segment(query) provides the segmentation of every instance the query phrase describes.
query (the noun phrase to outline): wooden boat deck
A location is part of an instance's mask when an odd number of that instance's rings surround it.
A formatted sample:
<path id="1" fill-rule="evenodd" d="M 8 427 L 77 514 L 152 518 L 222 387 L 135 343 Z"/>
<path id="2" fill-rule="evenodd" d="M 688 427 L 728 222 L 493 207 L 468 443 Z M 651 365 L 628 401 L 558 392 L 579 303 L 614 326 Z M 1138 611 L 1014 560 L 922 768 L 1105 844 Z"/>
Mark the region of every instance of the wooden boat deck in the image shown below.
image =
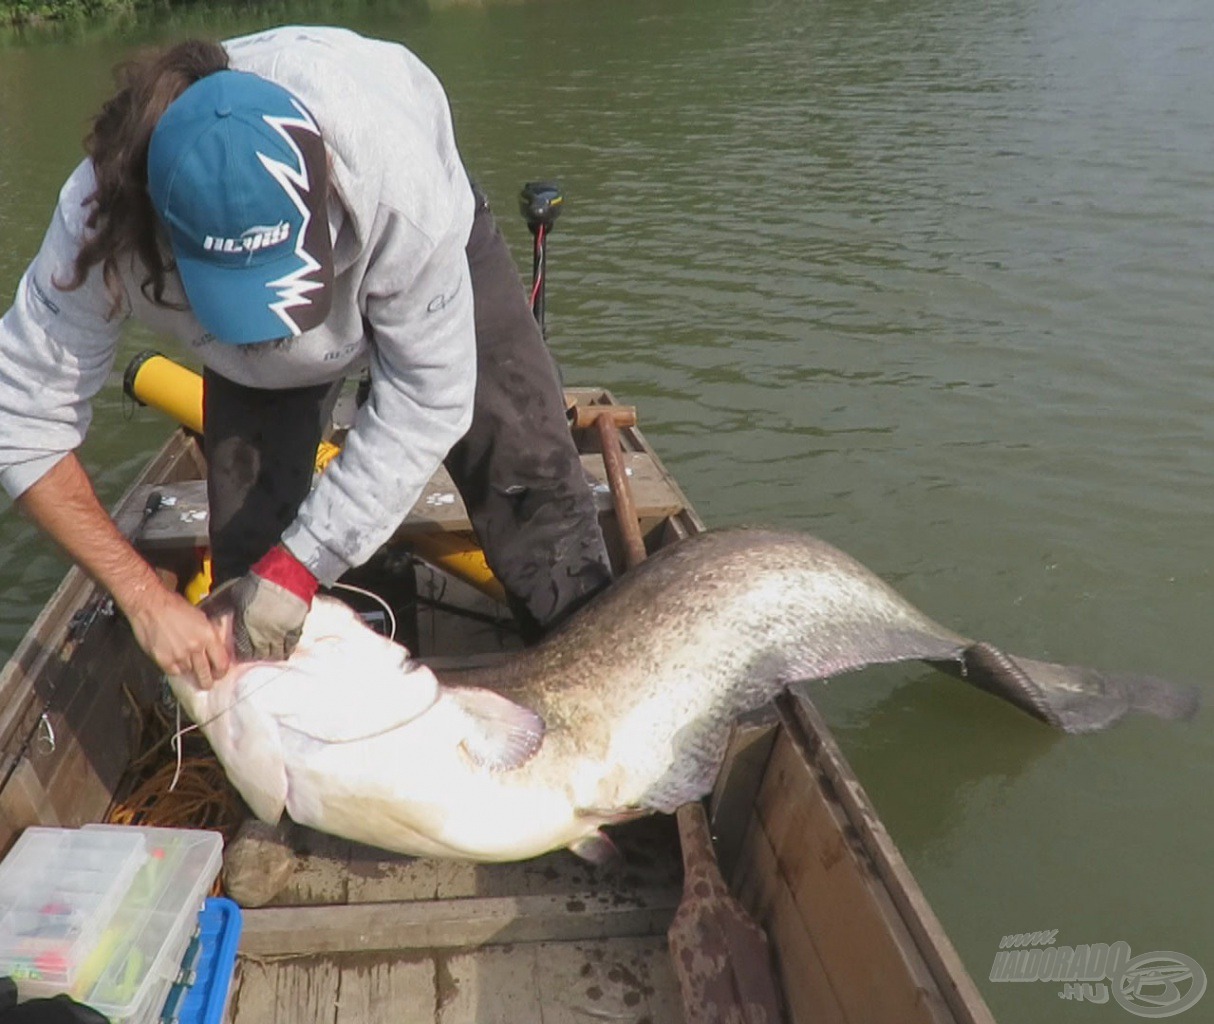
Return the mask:
<path id="1" fill-rule="evenodd" d="M 245 933 L 232 1009 L 233 1024 L 393 1020 L 431 1024 L 510 1024 L 529 1020 L 557 1024 L 602 1020 L 657 1024 L 682 1021 L 678 989 L 666 952 L 665 932 L 682 892 L 677 843 L 670 819 L 653 819 L 630 826 L 617 835 L 629 866 L 618 872 L 604 872 L 562 851 L 519 865 L 480 865 L 397 857 L 312 833 L 301 839 L 308 852 L 290 885 L 268 908 L 245 912 Z M 300 911 L 304 907 L 312 924 L 301 926 Z"/>

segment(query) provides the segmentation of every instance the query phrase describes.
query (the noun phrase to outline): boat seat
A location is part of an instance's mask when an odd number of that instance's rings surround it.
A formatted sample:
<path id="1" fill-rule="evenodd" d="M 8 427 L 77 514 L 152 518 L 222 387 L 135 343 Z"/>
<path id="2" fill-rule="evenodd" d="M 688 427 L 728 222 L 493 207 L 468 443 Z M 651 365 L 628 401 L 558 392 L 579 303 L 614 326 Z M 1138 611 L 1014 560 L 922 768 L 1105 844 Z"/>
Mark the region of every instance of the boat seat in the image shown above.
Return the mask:
<path id="1" fill-rule="evenodd" d="M 149 518 L 139 535 L 138 546 L 148 551 L 204 546 L 208 545 L 208 509 L 205 480 L 190 480 L 174 484 L 137 488 L 117 518 L 118 527 L 129 536 L 137 528 L 151 491 L 161 492 L 162 504 Z M 442 532 L 466 532 L 472 529 L 465 506 L 445 468 L 440 467 L 393 538 L 394 542 L 405 542 L 411 534 Z M 685 507 L 685 500 L 647 452 L 625 452 L 624 457 L 642 527 L 675 514 Z M 582 458 L 583 468 L 595 482 L 595 500 L 600 514 L 612 513 L 613 507 L 601 456 L 586 453 Z"/>

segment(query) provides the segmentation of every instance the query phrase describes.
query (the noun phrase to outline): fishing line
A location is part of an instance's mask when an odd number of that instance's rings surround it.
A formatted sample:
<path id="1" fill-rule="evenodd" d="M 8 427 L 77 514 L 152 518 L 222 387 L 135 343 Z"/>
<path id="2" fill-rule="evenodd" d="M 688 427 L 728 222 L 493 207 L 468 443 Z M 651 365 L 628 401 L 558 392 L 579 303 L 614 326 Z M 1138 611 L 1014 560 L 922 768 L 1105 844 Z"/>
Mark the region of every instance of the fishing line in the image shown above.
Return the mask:
<path id="1" fill-rule="evenodd" d="M 176 752 L 178 770 L 169 789 L 170 793 L 177 782 L 182 760 L 181 737 L 212 724 L 239 704 L 255 695 L 268 684 L 275 681 L 286 672 L 285 666 L 236 699 L 204 721 L 192 724 L 184 728 L 181 727 L 181 707 L 180 700 L 175 700 L 176 730 L 170 738 L 170 745 Z"/>
<path id="2" fill-rule="evenodd" d="M 343 589 L 364 596 L 377 602 L 384 610 L 387 616 L 390 630 L 387 639 L 395 640 L 397 625 L 395 614 L 387 601 L 379 595 L 367 589 L 346 583 L 336 582 L 331 586 L 335 589 Z"/>
<path id="3" fill-rule="evenodd" d="M 193 731 L 204 728 L 230 712 L 239 704 L 255 695 L 263 688 L 276 680 L 287 671 L 285 667 L 236 699 L 207 719 L 184 728 L 180 728 L 180 702 L 177 703 L 177 730 L 171 738 L 171 745 L 176 749 L 179 767 L 181 761 L 182 753 L 179 741 L 181 737 Z M 413 721 L 433 708 L 442 697 L 442 688 L 439 684 L 434 700 L 425 708 L 415 714 L 404 722 L 394 722 L 377 731 L 341 740 L 328 740 L 333 744 L 359 742 L 380 737 Z M 413 659 L 409 658 L 402 663 L 402 667 L 417 664 Z M 302 729 L 297 729 L 301 734 L 315 738 L 312 734 Z M 462 707 L 460 709 L 463 714 L 475 721 L 475 717 L 469 715 Z M 168 790 L 171 792 L 177 781 L 176 775 Z"/>
<path id="4" fill-rule="evenodd" d="M 176 755 L 176 769 L 168 789 L 170 793 L 174 791 L 180 778 L 183 760 L 183 753 L 181 741 L 181 737 L 195 728 L 193 725 L 183 731 L 181 727 L 181 711 L 180 702 L 175 702 L 176 729 L 170 744 Z"/>

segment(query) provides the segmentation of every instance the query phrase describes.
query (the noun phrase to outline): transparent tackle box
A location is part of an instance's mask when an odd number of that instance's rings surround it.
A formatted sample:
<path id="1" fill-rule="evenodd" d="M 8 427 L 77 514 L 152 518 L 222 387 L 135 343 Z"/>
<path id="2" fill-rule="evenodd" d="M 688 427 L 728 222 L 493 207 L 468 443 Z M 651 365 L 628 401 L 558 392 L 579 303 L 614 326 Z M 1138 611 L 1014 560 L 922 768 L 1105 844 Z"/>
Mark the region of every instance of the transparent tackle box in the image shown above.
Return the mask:
<path id="1" fill-rule="evenodd" d="M 20 999 L 64 992 L 100 1011 L 116 1024 L 140 1024 L 157 1019 L 198 924 L 199 910 L 221 867 L 222 837 L 215 832 L 130 826 L 87 825 L 80 829 L 29 829 L 0 867 L 0 885 L 14 855 L 30 833 L 57 833 L 57 839 L 40 839 L 68 875 L 86 882 L 78 901 L 93 908 L 86 914 L 64 898 L 64 888 L 53 869 L 31 879 L 24 903 L 37 909 L 72 907 L 76 929 L 72 941 L 39 950 L 34 961 L 34 972 L 20 973 L 21 964 L 6 958 L 4 917 L 0 917 L 0 974 L 11 973 L 17 980 Z M 85 873 L 98 876 L 109 873 L 103 899 L 98 899 L 92 890 L 102 888 L 101 878 L 84 878 Z M 35 919 L 26 917 L 14 919 L 17 926 L 28 928 Z M 30 935 L 18 936 L 18 943 L 29 944 Z M 30 964 L 28 949 L 20 963 Z"/>

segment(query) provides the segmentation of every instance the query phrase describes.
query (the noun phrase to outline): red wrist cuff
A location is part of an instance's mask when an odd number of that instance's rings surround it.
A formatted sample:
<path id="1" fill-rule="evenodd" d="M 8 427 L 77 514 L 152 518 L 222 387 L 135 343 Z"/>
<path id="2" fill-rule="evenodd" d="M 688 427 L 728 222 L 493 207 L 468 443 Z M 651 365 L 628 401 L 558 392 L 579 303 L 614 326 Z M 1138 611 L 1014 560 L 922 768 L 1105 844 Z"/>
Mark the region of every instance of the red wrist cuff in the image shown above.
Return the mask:
<path id="1" fill-rule="evenodd" d="M 318 581 L 307 568 L 282 545 L 276 545 L 252 567 L 251 572 L 270 582 L 282 587 L 310 605 L 311 601 L 319 587 Z"/>

